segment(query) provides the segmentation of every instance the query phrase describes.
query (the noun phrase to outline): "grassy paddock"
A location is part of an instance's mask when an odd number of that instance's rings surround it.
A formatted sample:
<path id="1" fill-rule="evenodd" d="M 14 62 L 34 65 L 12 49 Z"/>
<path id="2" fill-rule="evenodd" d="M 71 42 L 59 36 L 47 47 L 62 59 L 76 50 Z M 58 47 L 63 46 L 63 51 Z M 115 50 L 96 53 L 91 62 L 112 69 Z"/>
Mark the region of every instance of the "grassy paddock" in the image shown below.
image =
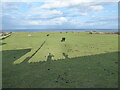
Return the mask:
<path id="1" fill-rule="evenodd" d="M 52 87 L 54 88 L 59 87 L 72 88 L 70 87 L 79 88 L 77 87 L 82 88 L 88 87 L 89 88 L 95 87 L 93 88 L 105 87 L 103 88 L 110 87 L 118 87 L 118 51 L 118 35 L 116 34 L 92 34 L 92 35 L 87 32 L 61 32 L 63 33 L 57 32 L 17 32 L 8 37 L 1 42 L 5 44 L 0 45 L 3 49 L 2 48 L 3 56 L 3 87 L 6 88 L 8 87 L 13 88 L 23 88 L 21 87 L 28 88 L 32 88 L 30 87 L 37 88 L 41 87 L 45 88 Z M 65 42 L 61 42 L 62 37 L 66 38 Z"/>

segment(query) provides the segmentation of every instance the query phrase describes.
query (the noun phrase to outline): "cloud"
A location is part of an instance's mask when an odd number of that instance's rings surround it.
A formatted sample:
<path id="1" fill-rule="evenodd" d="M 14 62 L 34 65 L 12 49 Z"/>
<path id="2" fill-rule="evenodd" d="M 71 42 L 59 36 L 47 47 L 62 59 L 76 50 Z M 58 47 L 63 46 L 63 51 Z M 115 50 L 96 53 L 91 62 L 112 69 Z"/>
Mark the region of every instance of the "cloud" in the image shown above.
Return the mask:
<path id="1" fill-rule="evenodd" d="M 55 10 L 49 10 L 37 9 L 33 9 L 32 11 L 31 9 L 29 13 L 28 11 L 28 15 L 27 15 L 29 19 L 44 19 L 57 17 L 62 15 L 63 13 L 61 11 Z M 34 10 L 34 14 L 33 12 Z"/>
<path id="2" fill-rule="evenodd" d="M 118 27 L 118 18 L 116 17 L 93 17 L 95 18 L 91 18 L 91 20 L 86 21 L 84 25 L 84 26 L 88 26 L 86 27 L 90 26 L 92 28 L 97 28 L 95 27 L 99 28 L 106 29 L 104 28 L 111 29 L 115 29 L 113 28 L 117 29 Z"/>
<path id="3" fill-rule="evenodd" d="M 50 9 L 61 8 L 72 7 L 83 4 L 83 3 L 88 2 L 92 2 L 96 0 L 85 0 L 87 1 L 81 0 L 68 0 L 70 1 L 66 0 L 55 0 L 52 2 L 47 2 L 39 8 L 46 9 Z"/>
<path id="4" fill-rule="evenodd" d="M 81 5 L 85 3 L 90 3 L 91 1 L 92 5 L 94 3 L 99 3 L 103 2 L 101 3 L 108 2 L 117 2 L 120 0 L 40 0 L 41 3 L 42 1 L 44 4 L 38 8 L 46 9 L 50 9 L 61 8 L 73 7 Z M 30 2 L 35 1 L 37 0 L 21 0 L 21 2 Z M 39 0 L 36 1 L 39 2 L 40 1 Z M 16 0 L 18 1 L 20 0 Z M 8 2 L 9 2 L 10 1 L 8 1 Z M 6 0 L 6 1 L 7 1 L 7 0 Z"/>
<path id="5" fill-rule="evenodd" d="M 32 5 L 34 6 L 35 3 L 28 3 L 30 4 L 26 3 L 17 3 L 13 2 L 15 3 L 3 3 L 3 16 L 6 15 L 10 17 L 16 18 L 14 17 L 18 18 L 22 18 L 27 20 L 28 19 L 37 19 L 35 20 L 40 19 L 45 19 L 50 18 L 61 17 L 63 13 L 64 12 L 62 12 L 58 10 L 46 10 L 39 8 L 37 7 L 39 6 L 33 7 L 28 7 Z M 24 10 L 28 9 L 27 10 L 27 11 Z M 27 8 L 24 8 L 25 7 Z"/>
<path id="6" fill-rule="evenodd" d="M 99 3 L 93 2 L 95 3 L 85 3 L 81 2 L 84 0 L 68 0 L 70 1 L 64 0 L 65 1 L 59 0 L 49 0 L 51 1 L 46 1 L 35 3 L 33 2 L 29 3 L 21 2 L 23 3 L 18 2 L 8 3 L 4 3 L 3 14 L 1 14 L 5 17 L 3 17 L 4 25 L 2 26 L 10 28 L 13 27 L 19 27 L 28 26 L 28 28 L 34 26 L 32 27 L 36 27 L 41 28 L 42 26 L 46 27 L 50 26 L 58 28 L 63 28 L 62 26 L 69 28 L 69 26 L 73 28 L 79 28 L 86 27 L 88 26 L 89 28 L 93 26 L 96 27 L 100 25 L 103 25 L 103 23 L 106 24 L 106 22 L 112 22 L 109 20 L 112 20 L 113 22 L 113 19 L 108 18 L 107 20 L 98 18 L 101 16 L 106 16 L 106 14 L 110 14 L 109 15 L 108 17 L 116 15 L 115 13 L 110 13 L 110 10 L 115 10 L 116 4 L 111 4 Z M 113 25 L 109 23 L 109 24 L 112 28 Z M 105 13 L 105 10 L 109 12 Z M 118 21 L 116 20 L 114 20 L 114 21 Z M 105 27 L 107 25 L 103 26 Z M 95 12 L 98 11 L 100 12 Z M 106 18 L 107 18 L 107 17 L 103 17 Z M 92 0 L 88 0 L 90 1 Z M 30 7 L 31 6 L 33 7 Z M 112 6 L 112 9 L 111 8 Z"/>
<path id="7" fill-rule="evenodd" d="M 2 3 L 2 9 L 6 11 L 7 10 L 11 11 L 16 10 L 18 10 L 20 3 L 11 3 L 5 2 L 7 3 Z"/>
<path id="8" fill-rule="evenodd" d="M 89 14 L 85 12 L 86 13 L 80 13 L 81 16 L 87 16 Z"/>
<path id="9" fill-rule="evenodd" d="M 2 2 L 48 2 L 61 1 L 65 1 L 69 2 L 71 0 L 2 0 Z M 120 0 L 94 0 L 96 2 L 118 2 Z M 79 2 L 83 1 L 86 2 L 93 2 L 93 0 L 79 0 L 75 0 L 76 3 Z M 73 1 L 74 1 L 74 0 L 73 0 Z"/>
<path id="10" fill-rule="evenodd" d="M 34 20 L 24 21 L 23 25 L 63 25 L 61 24 L 65 23 L 69 21 L 64 17 L 58 17 L 60 18 L 56 18 L 47 20 L 36 20 L 38 21 Z"/>
<path id="11" fill-rule="evenodd" d="M 97 11 L 105 9 L 104 8 L 104 7 L 100 5 L 96 5 L 94 6 L 90 6 L 89 9 L 93 11 Z"/>
<path id="12" fill-rule="evenodd" d="M 117 23 L 118 19 L 118 17 L 116 16 L 112 17 L 94 17 L 87 21 L 86 23 L 92 23 L 105 22 L 110 22 L 111 23 L 112 22 Z"/>

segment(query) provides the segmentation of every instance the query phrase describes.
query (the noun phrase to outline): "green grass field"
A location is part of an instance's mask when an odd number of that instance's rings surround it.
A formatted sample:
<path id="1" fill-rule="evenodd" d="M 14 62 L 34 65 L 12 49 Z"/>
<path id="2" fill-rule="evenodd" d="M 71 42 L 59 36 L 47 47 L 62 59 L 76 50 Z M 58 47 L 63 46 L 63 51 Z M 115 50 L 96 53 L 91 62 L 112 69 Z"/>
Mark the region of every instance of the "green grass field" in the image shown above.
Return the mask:
<path id="1" fill-rule="evenodd" d="M 61 32 L 63 33 L 57 32 L 18 32 L 14 33 L 9 37 L 1 41 L 3 43 L 0 47 L 2 47 L 2 66 L 3 71 L 2 74 L 2 79 L 3 88 L 114 88 L 118 87 L 118 52 L 119 54 L 118 47 L 118 35 L 114 34 L 88 34 L 88 32 Z M 65 42 L 61 42 L 62 37 L 66 38 Z"/>

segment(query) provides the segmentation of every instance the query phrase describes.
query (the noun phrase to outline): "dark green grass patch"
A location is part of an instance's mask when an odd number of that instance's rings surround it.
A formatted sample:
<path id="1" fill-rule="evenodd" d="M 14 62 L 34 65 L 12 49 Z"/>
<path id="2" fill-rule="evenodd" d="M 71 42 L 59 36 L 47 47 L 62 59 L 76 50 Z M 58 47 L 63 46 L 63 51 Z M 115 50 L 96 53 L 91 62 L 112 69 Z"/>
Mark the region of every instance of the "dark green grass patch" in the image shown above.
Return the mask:
<path id="1" fill-rule="evenodd" d="M 118 52 L 114 52 L 96 55 L 87 56 L 68 59 L 54 61 L 50 60 L 37 63 L 32 63 L 30 64 L 26 62 L 16 65 L 12 64 L 12 62 L 18 58 L 19 58 L 24 54 L 30 51 L 31 50 L 11 50 L 7 51 L 3 51 L 3 88 L 41 88 L 60 88 L 58 87 L 67 88 L 93 88 L 101 88 L 99 87 L 108 88 L 114 88 L 118 87 Z M 9 55 L 9 59 L 8 56 L 8 54 Z"/>

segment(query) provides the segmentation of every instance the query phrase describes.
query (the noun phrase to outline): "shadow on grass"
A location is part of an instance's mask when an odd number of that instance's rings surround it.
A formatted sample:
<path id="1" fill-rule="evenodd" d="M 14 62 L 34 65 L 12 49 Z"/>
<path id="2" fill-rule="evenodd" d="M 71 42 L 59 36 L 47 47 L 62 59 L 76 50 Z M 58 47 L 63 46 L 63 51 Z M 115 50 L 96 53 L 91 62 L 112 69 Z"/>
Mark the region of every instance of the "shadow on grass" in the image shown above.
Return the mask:
<path id="1" fill-rule="evenodd" d="M 47 58 L 47 61 L 51 61 L 53 59 L 51 58 L 55 56 L 53 55 L 52 55 L 50 52 Z"/>
<path id="2" fill-rule="evenodd" d="M 66 53 L 62 53 L 65 58 L 65 59 L 69 59 L 68 55 Z"/>
<path id="3" fill-rule="evenodd" d="M 5 43 L 0 43 L 0 46 L 3 45 L 7 44 Z"/>
<path id="4" fill-rule="evenodd" d="M 12 65 L 12 62 L 10 62 L 18 59 L 22 56 L 31 51 L 31 49 L 22 49 L 18 50 L 8 50 L 2 51 L 2 58 L 4 61 L 4 59 L 9 61 L 5 61 L 11 63 Z"/>
<path id="5" fill-rule="evenodd" d="M 52 56 L 52 55 L 49 54 L 47 61 L 45 61 L 37 63 L 22 63 L 18 65 L 16 65 L 12 64 L 12 63 L 23 55 L 30 51 L 30 49 L 25 49 L 23 50 L 9 50 L 3 51 L 3 64 L 2 68 L 3 72 L 3 79 L 2 77 L 3 83 L 3 88 L 117 88 L 118 86 L 118 52 L 113 52 L 95 55 L 87 56 L 72 58 L 68 58 L 68 55 L 64 53 L 63 55 L 67 58 L 63 60 L 54 60 L 56 61 L 51 60 Z"/>

